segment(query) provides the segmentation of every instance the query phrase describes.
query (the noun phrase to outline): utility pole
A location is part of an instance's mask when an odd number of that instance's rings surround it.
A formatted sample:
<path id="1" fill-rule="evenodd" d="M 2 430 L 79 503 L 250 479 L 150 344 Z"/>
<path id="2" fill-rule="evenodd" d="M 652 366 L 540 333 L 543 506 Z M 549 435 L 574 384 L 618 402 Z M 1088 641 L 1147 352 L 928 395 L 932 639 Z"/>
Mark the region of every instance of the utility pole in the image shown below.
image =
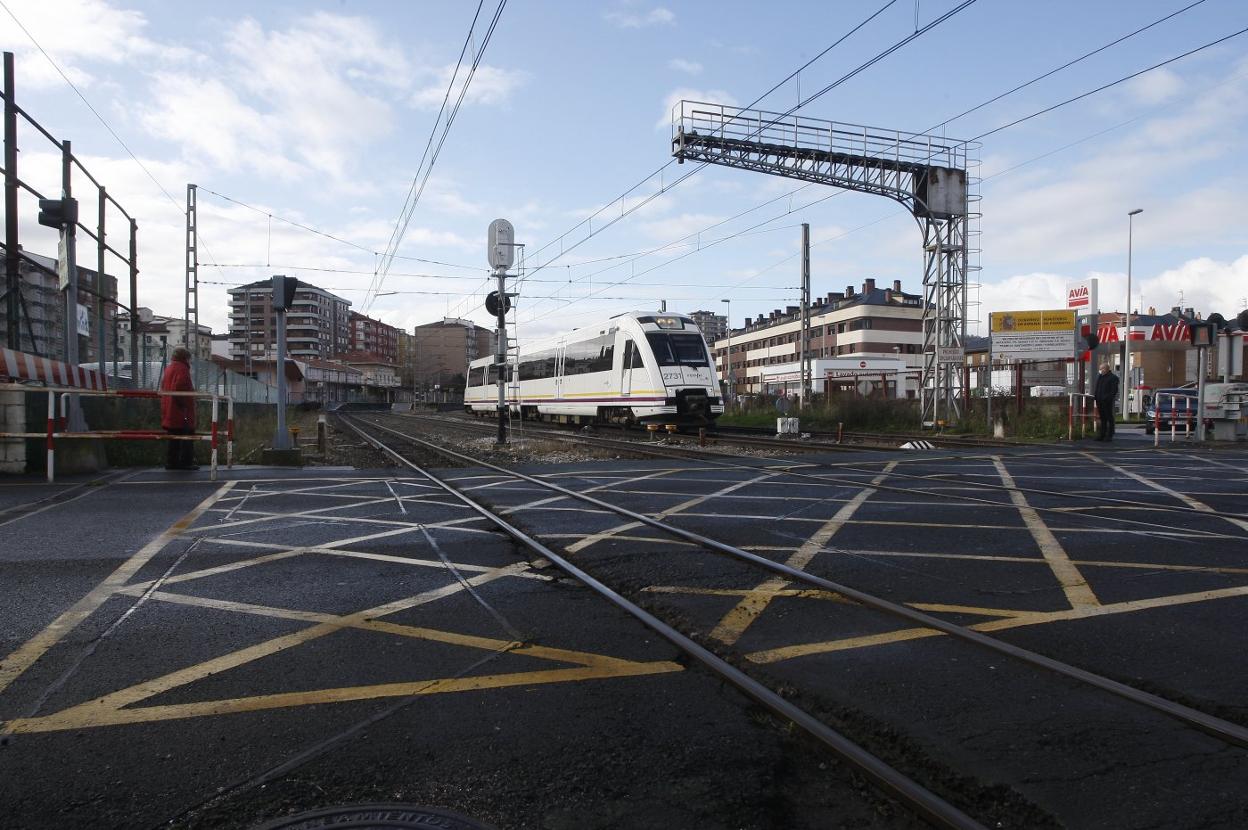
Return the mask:
<path id="1" fill-rule="evenodd" d="M 801 222 L 801 394 L 800 409 L 810 406 L 810 222 Z"/>
<path id="2" fill-rule="evenodd" d="M 4 83 L 4 145 L 6 300 L 6 346 L 16 351 L 21 349 L 20 324 L 20 303 L 21 289 L 19 245 L 17 155 L 17 111 L 15 100 L 14 53 L 6 51 L 3 55 Z M 30 349 L 35 348 L 33 341 Z"/>
<path id="3" fill-rule="evenodd" d="M 1131 325 L 1131 293 L 1132 269 L 1133 217 L 1141 213 L 1143 209 L 1135 209 L 1128 213 L 1129 226 L 1127 284 L 1125 319 L 1125 333 L 1123 339 L 1123 375 L 1121 381 L 1121 400 L 1122 416 L 1125 422 L 1128 417 L 1128 408 L 1132 383 L 1130 363 Z"/>

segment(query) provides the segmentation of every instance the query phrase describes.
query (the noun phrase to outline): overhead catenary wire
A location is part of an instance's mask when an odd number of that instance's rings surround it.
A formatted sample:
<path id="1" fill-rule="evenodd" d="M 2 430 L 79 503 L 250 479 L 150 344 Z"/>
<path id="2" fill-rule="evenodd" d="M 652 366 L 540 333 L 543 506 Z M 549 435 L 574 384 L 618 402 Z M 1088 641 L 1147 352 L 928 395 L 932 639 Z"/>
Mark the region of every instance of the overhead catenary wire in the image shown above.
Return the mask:
<path id="1" fill-rule="evenodd" d="M 544 252 L 558 243 L 559 253 L 544 263 L 540 262 L 528 273 L 532 274 L 542 270 L 564 255 L 677 186 L 705 167 L 706 163 L 698 165 L 669 185 L 663 185 L 661 177 L 659 190 L 630 207 L 624 207 L 632 193 L 676 163 L 676 159 L 671 159 L 656 170 L 565 232 L 528 255 L 530 259 L 537 261 Z M 856 25 L 813 58 L 809 60 L 783 80 L 756 98 L 749 106 L 756 104 L 872 21 L 894 4 L 896 0 L 889 1 Z M 621 206 L 620 215 L 613 218 L 596 230 L 593 229 L 593 220 L 619 202 Z M 589 227 L 589 234 L 569 247 L 564 247 L 563 240 L 583 226 Z M 479 295 L 485 286 L 479 286 L 467 299 L 471 299 Z M 466 313 L 472 309 L 466 307 L 462 313 Z"/>
<path id="2" fill-rule="evenodd" d="M 969 114 L 981 109 L 1079 62 L 1079 61 L 1103 51 L 1176 16 L 1206 1 L 1198 0 L 1143 27 L 1137 29 L 1060 66 L 1048 71 L 1014 87 L 1010 90 L 993 97 L 937 124 L 932 129 L 947 125 Z M 1173 57 L 1061 102 L 980 134 L 969 141 L 975 141 L 1017 125 L 1033 118 L 1107 89 L 1206 49 L 1248 32 L 1247 28 L 1233 33 L 1179 55 Z M 818 245 L 842 238 L 854 232 L 879 223 L 892 216 L 899 215 L 905 211 L 893 211 L 878 219 L 860 226 L 829 239 L 813 244 Z M 1015 167 L 1024 165 L 1061 150 L 1090 139 L 1094 135 L 1024 162 Z M 657 265 L 640 272 L 644 275 L 685 257 L 681 256 Z M 795 258 L 798 254 L 792 254 L 777 261 L 755 276 Z M 982 181 L 987 181 L 1009 171 L 1000 171 L 992 176 L 986 178 Z M 807 103 L 823 93 L 823 90 L 802 102 Z M 1099 135 L 1123 125 L 1119 125 L 1094 134 Z M 826 197 L 811 203 L 807 207 L 826 199 Z M 579 298 L 568 301 L 568 305 L 579 300 Z M 844 77 L 852 77 L 853 72 Z M 835 195 L 845 191 L 836 191 Z M 590 293 L 585 298 L 594 296 Z M 742 287 L 739 283 L 735 288 Z"/>
<path id="3" fill-rule="evenodd" d="M 404 208 L 389 246 L 383 254 L 370 292 L 362 303 L 364 311 L 368 308 L 383 284 L 387 273 L 427 184 L 453 124 L 499 21 L 508 0 L 500 0 L 462 85 L 454 105 L 446 119 L 440 136 L 432 152 L 426 147 L 427 165 L 422 158 L 424 173 L 419 186 Z M 447 98 L 455 82 L 454 74 L 448 85 Z M 476 20 L 474 16 L 474 26 L 470 28 L 468 37 L 471 41 Z M 430 143 L 438 127 L 436 123 L 430 137 Z"/>
<path id="4" fill-rule="evenodd" d="M 623 203 L 633 191 L 675 163 L 674 158 L 619 197 L 600 209 L 567 232 L 529 255 L 535 257 L 555 243 L 560 242 L 560 253 L 544 263 L 537 264 L 530 273 L 535 273 L 551 265 L 554 261 L 635 212 L 707 167 L 710 162 L 702 162 L 670 184 L 663 187 L 626 209 Z M 783 118 L 837 87 L 975 3 L 978 0 L 964 0 L 960 4 L 893 44 L 804 100 L 777 116 Z M 617 202 L 621 202 L 621 212 L 596 231 L 592 230 L 583 238 L 568 247 L 562 246 L 562 240 L 577 228 L 587 223 Z M 841 41 L 861 28 L 892 4 L 888 3 L 849 32 Z M 747 105 L 744 109 L 748 109 L 770 94 L 770 90 Z M 762 124 L 754 132 L 763 130 Z"/>

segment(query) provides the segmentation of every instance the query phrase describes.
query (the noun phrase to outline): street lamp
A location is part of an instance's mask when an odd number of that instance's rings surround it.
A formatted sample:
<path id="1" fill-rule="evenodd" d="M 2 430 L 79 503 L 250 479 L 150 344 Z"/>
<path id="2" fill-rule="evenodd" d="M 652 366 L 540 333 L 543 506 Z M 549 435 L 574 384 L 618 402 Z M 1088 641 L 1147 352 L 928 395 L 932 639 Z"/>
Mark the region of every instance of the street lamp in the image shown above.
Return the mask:
<path id="1" fill-rule="evenodd" d="M 725 365 L 725 405 L 732 396 L 732 378 L 731 355 L 731 330 L 730 299 L 723 299 L 720 301 L 726 304 L 727 351 Z"/>
<path id="2" fill-rule="evenodd" d="M 1133 228 L 1133 217 L 1141 213 L 1143 209 L 1134 209 L 1127 214 L 1129 222 L 1127 284 L 1125 320 L 1123 376 L 1122 380 L 1121 401 L 1122 417 L 1126 420 L 1128 416 L 1128 408 L 1131 383 L 1130 354 L 1131 332 L 1131 308 L 1132 256 Z"/>

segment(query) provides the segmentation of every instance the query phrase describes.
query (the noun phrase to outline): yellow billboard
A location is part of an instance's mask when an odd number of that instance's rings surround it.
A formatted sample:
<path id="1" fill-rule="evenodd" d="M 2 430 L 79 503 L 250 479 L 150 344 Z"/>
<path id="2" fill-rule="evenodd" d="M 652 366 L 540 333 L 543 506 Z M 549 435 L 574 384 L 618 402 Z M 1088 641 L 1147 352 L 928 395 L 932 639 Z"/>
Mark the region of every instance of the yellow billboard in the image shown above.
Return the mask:
<path id="1" fill-rule="evenodd" d="M 1034 310 L 990 312 L 990 329 L 991 333 L 1016 332 L 1073 332 L 1076 325 L 1076 310 Z"/>

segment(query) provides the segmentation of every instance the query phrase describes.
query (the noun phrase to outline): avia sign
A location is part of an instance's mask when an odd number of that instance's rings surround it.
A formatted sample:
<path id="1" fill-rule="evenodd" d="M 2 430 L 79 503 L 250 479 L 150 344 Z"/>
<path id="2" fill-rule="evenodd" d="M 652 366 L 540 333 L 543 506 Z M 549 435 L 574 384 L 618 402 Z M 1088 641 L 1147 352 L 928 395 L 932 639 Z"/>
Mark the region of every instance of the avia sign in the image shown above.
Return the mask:
<path id="1" fill-rule="evenodd" d="M 1149 325 L 1132 324 L 1130 338 L 1132 342 L 1177 342 L 1186 344 L 1190 342 L 1190 334 L 1188 325 L 1184 320 L 1173 323 L 1160 323 Z M 1102 343 L 1122 342 L 1124 327 L 1109 323 L 1103 323 L 1098 328 L 1098 340 Z"/>
<path id="2" fill-rule="evenodd" d="M 1084 314 L 1098 313 L 1097 278 L 1092 278 L 1087 280 L 1066 284 L 1066 299 L 1065 308 L 1072 309 Z"/>

